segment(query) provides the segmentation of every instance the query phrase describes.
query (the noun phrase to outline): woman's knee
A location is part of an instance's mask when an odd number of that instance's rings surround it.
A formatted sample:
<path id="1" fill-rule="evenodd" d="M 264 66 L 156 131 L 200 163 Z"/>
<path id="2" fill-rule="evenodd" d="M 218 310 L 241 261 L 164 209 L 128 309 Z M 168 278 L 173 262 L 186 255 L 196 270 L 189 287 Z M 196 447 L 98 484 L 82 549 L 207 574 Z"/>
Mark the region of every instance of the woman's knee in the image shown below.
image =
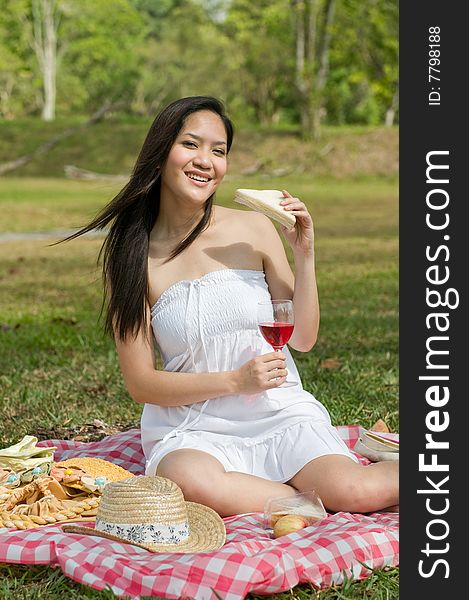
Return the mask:
<path id="1" fill-rule="evenodd" d="M 328 509 L 335 512 L 341 511 L 352 512 L 367 512 L 370 501 L 375 494 L 373 486 L 356 476 L 346 477 L 337 482 L 326 491 L 323 501 Z"/>
<path id="2" fill-rule="evenodd" d="M 292 480 L 292 485 L 300 491 L 308 491 L 308 489 L 315 489 L 321 498 L 325 507 L 330 511 L 367 512 L 383 508 L 398 502 L 396 495 L 398 484 L 397 478 L 393 477 L 392 469 L 384 469 L 382 465 L 377 468 L 373 466 L 369 467 L 363 466 L 341 456 L 331 455 L 317 458 L 306 465 Z"/>
<path id="3" fill-rule="evenodd" d="M 185 500 L 190 501 L 197 502 L 209 505 L 212 503 L 207 501 L 213 498 L 214 492 L 217 488 L 217 479 L 225 473 L 224 469 L 220 462 L 207 453 L 196 450 L 189 450 L 181 449 L 170 453 L 163 458 L 158 465 L 156 473 L 157 476 L 165 477 L 175 482 L 182 490 Z"/>
<path id="4" fill-rule="evenodd" d="M 381 509 L 392 504 L 398 503 L 398 484 L 394 485 L 390 479 L 385 482 L 379 477 L 368 467 L 357 465 L 357 469 L 352 469 L 349 474 L 340 478 L 334 485 L 329 487 L 326 501 L 328 510 L 366 513 Z"/>

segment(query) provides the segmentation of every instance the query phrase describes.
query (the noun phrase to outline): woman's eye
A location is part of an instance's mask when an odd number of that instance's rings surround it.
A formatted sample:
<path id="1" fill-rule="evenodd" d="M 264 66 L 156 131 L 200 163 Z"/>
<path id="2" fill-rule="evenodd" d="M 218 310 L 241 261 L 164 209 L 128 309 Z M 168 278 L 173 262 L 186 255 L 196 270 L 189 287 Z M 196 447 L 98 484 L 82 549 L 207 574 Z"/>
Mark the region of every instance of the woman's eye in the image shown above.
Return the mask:
<path id="1" fill-rule="evenodd" d="M 215 149 L 214 152 L 219 155 L 221 156 L 225 156 L 225 151 L 222 149 Z"/>
<path id="2" fill-rule="evenodd" d="M 184 145 L 188 147 L 196 147 L 196 144 L 194 142 L 190 141 L 187 141 L 183 142 Z"/>

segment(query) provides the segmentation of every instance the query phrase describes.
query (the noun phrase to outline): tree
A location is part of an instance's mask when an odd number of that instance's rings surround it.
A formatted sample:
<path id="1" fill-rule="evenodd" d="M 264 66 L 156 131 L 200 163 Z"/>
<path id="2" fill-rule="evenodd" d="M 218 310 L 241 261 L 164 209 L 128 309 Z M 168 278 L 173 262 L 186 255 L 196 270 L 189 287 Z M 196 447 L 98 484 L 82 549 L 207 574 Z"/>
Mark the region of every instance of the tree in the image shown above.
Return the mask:
<path id="1" fill-rule="evenodd" d="M 144 20 L 129 0 L 37 0 L 4 0 L 6 5 L 0 28 L 0 61 L 15 63 L 14 71 L 9 67 L 0 77 L 0 81 L 5 84 L 0 99 L 3 114 L 16 105 L 20 115 L 40 110 L 44 120 L 53 120 L 57 109 L 64 114 L 74 111 L 88 113 L 95 111 L 107 101 L 112 102 L 118 98 L 127 99 L 129 104 L 134 94 L 138 71 L 138 56 L 133 50 L 139 43 L 146 30 Z"/>
<path id="2" fill-rule="evenodd" d="M 132 105 L 132 109 L 141 114 L 153 115 L 164 104 L 181 96 L 198 95 L 213 95 L 221 98 L 229 103 L 238 93 L 238 78 L 241 55 L 235 50 L 234 44 L 228 37 L 218 23 L 214 22 L 201 1 L 195 4 L 190 0 L 179 0 L 172 3 L 166 2 L 166 14 L 158 16 L 147 12 L 146 21 L 154 24 L 135 51 L 140 58 L 142 66 Z"/>
<path id="3" fill-rule="evenodd" d="M 322 4 L 317 0 L 291 0 L 295 16 L 296 50 L 296 75 L 295 79 L 301 123 L 301 130 L 304 138 L 319 137 L 324 107 L 324 95 L 329 69 L 329 51 L 331 40 L 331 30 L 334 18 L 335 0 L 326 0 Z"/>
<path id="4" fill-rule="evenodd" d="M 4 36 L 0 30 L 0 116 L 9 119 L 14 118 L 17 111 L 14 100 L 16 91 L 24 79 L 23 72 L 28 78 L 27 67 L 22 58 L 13 52 L 4 41 Z M 21 106 L 20 111 L 25 109 Z"/>
<path id="5" fill-rule="evenodd" d="M 334 26 L 335 32 L 334 42 L 330 51 L 330 72 L 326 92 L 326 106 L 330 121 L 338 123 L 366 123 L 370 124 L 393 123 L 398 116 L 398 4 L 396 0 L 342 0 L 340 10 L 338 10 Z"/>
<path id="6" fill-rule="evenodd" d="M 42 118 L 46 121 L 52 121 L 55 117 L 56 89 L 57 59 L 57 31 L 60 18 L 59 6 L 56 0 L 32 0 L 32 29 L 31 44 L 34 50 L 42 77 L 43 87 L 43 99 Z"/>
<path id="7" fill-rule="evenodd" d="M 270 124 L 281 119 L 282 108 L 288 108 L 296 99 L 290 94 L 294 82 L 294 60 L 292 52 L 293 41 L 289 0 L 258 0 L 254 2 L 247 0 L 233 0 L 222 28 L 233 41 L 233 50 L 239 58 L 239 71 L 236 78 L 238 85 L 238 94 L 244 105 L 248 107 L 257 121 L 263 124 Z"/>
<path id="8" fill-rule="evenodd" d="M 181 95 L 212 94 L 225 100 L 238 123 L 299 123 L 304 137 L 319 136 L 322 123 L 394 123 L 398 118 L 398 0 L 221 0 L 25 0 L 3 0 L 0 27 L 0 115 L 7 118 L 40 113 L 47 119 L 53 118 L 54 109 L 62 115 L 91 113 L 107 102 L 124 99 L 127 108 L 140 114 L 153 114 L 165 103 Z"/>
<path id="9" fill-rule="evenodd" d="M 4 0 L 0 22 L 0 116 L 11 119 L 19 115 L 25 115 L 38 112 L 43 107 L 42 94 L 40 78 L 36 75 L 38 67 L 34 55 L 31 51 L 30 21 L 29 19 L 31 6 L 29 0 Z"/>
<path id="10" fill-rule="evenodd" d="M 61 33 L 66 43 L 66 50 L 63 55 L 58 82 L 57 102 L 63 112 L 93 112 L 106 103 L 111 103 L 119 99 L 130 105 L 135 93 L 135 88 L 141 66 L 137 49 L 148 30 L 142 17 L 129 0 L 82 0 L 67 4 L 67 17 L 63 22 Z"/>
<path id="11" fill-rule="evenodd" d="M 59 0 L 7 0 L 3 18 L 7 24 L 3 32 L 5 44 L 14 56 L 17 65 L 21 64 L 18 70 L 24 73 L 24 69 L 31 69 L 32 73 L 36 75 L 41 87 L 41 115 L 44 120 L 51 121 L 55 118 L 56 84 L 58 41 L 57 32 L 61 10 Z M 35 58 L 36 64 L 27 56 L 32 50 Z M 10 91 L 18 87 L 10 83 Z"/>

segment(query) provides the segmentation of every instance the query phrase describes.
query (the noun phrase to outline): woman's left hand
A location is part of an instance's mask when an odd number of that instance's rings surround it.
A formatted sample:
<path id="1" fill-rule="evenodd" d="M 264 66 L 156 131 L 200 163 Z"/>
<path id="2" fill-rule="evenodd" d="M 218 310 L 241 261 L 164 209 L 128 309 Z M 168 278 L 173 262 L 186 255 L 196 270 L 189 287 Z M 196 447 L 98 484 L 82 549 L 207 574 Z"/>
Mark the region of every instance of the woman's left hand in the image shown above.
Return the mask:
<path id="1" fill-rule="evenodd" d="M 314 248 L 314 230 L 312 218 L 308 211 L 306 205 L 297 198 L 292 196 L 286 190 L 282 190 L 284 197 L 281 204 L 287 211 L 292 213 L 296 218 L 296 225 L 292 228 L 288 228 L 282 225 L 282 230 L 284 235 L 291 247 L 294 253 L 300 253 L 309 254 L 313 252 Z"/>

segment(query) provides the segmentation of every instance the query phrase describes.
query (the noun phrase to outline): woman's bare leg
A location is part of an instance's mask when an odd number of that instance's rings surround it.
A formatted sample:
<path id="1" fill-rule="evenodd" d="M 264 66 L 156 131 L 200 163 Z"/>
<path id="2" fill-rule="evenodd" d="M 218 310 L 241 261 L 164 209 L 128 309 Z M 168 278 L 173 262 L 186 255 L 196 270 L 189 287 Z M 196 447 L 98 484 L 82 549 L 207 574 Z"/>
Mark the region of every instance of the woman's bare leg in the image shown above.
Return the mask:
<path id="1" fill-rule="evenodd" d="M 158 464 L 156 475 L 166 477 L 177 483 L 182 490 L 185 500 L 201 503 L 212 508 L 223 517 L 250 512 L 262 512 L 267 499 L 271 497 L 283 497 L 295 495 L 296 490 L 290 485 L 270 481 L 260 477 L 236 472 L 226 472 L 222 464 L 208 453 L 191 449 L 181 449 L 170 452 Z"/>
<path id="2" fill-rule="evenodd" d="M 327 455 L 313 460 L 303 467 L 288 483 L 301 492 L 313 489 L 318 493 L 326 509 L 330 511 L 341 511 L 366 513 L 386 509 L 395 511 L 399 501 L 399 461 L 383 461 L 366 466 L 356 463 L 345 456 L 337 455 Z"/>

